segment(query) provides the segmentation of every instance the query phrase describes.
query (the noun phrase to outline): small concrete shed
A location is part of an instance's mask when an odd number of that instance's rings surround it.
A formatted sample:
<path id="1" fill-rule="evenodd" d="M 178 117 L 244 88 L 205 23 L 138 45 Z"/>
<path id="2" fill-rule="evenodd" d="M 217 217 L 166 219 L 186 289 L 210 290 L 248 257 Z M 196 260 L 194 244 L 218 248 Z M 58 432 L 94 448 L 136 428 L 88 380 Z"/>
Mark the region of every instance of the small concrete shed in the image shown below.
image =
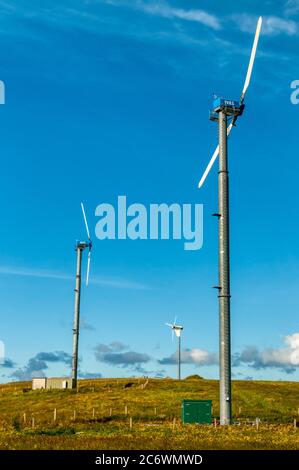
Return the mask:
<path id="1" fill-rule="evenodd" d="M 46 387 L 46 378 L 34 378 L 32 381 L 32 390 L 45 389 Z"/>
<path id="2" fill-rule="evenodd" d="M 71 389 L 72 387 L 72 379 L 70 378 L 34 378 L 32 381 L 32 390 L 51 389 Z"/>

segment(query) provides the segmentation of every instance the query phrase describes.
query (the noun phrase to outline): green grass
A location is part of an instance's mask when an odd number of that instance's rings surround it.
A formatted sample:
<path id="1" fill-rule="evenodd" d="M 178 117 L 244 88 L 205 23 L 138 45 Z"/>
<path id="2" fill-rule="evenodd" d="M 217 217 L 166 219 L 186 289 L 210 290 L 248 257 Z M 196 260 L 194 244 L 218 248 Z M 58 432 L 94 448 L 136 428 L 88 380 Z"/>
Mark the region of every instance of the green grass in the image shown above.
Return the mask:
<path id="1" fill-rule="evenodd" d="M 140 388 L 145 379 L 101 379 L 80 381 L 78 392 L 69 390 L 30 391 L 30 383 L 16 383 L 0 386 L 0 449 L 299 449 L 299 429 L 293 429 L 294 418 L 299 419 L 299 383 L 289 382 L 268 382 L 234 381 L 233 386 L 233 418 L 241 426 L 223 427 L 190 425 L 183 426 L 180 419 L 182 399 L 211 399 L 213 403 L 213 416 L 219 419 L 218 381 L 202 380 L 196 376 L 179 382 L 171 379 L 150 379 L 145 389 Z M 251 424 L 257 416 L 262 421 L 259 430 Z M 57 411 L 57 419 L 54 423 L 54 411 L 55 407 Z M 127 383 L 132 383 L 132 387 L 124 388 Z M 128 409 L 128 415 L 125 414 L 125 405 Z M 133 427 L 129 426 L 131 416 Z"/>

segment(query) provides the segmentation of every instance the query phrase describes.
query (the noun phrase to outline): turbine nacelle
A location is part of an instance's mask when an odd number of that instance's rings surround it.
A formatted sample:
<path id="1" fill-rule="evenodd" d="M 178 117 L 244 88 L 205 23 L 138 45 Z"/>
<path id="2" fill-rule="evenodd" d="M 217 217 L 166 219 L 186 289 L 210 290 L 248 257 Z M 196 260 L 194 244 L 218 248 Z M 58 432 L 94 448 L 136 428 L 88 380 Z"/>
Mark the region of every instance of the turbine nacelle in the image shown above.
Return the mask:
<path id="1" fill-rule="evenodd" d="M 92 243 L 91 242 L 77 241 L 76 245 L 76 249 L 81 249 L 82 251 L 87 248 L 91 249 L 92 245 Z"/>
<path id="2" fill-rule="evenodd" d="M 183 330 L 183 326 L 179 325 L 176 324 L 177 318 L 178 317 L 176 317 L 173 323 L 166 323 L 166 326 L 170 327 L 172 331 L 172 342 L 174 338 L 174 333 L 178 339 L 178 378 L 180 381 L 181 377 L 181 335 Z"/>
<path id="3" fill-rule="evenodd" d="M 229 100 L 218 97 L 214 101 L 212 110 L 210 114 L 210 119 L 213 120 L 218 120 L 218 113 L 221 111 L 225 112 L 225 114 L 229 116 L 233 116 L 235 118 L 242 115 L 245 107 L 245 105 L 239 101 L 233 100 Z"/>
<path id="4" fill-rule="evenodd" d="M 232 120 L 229 125 L 227 129 L 227 135 L 229 136 L 236 122 L 238 117 L 242 115 L 245 106 L 244 103 L 245 96 L 250 83 L 252 72 L 256 54 L 259 39 L 262 25 L 262 17 L 259 17 L 257 24 L 255 35 L 250 57 L 249 63 L 245 80 L 242 92 L 239 101 L 229 100 L 225 100 L 222 98 L 218 98 L 214 101 L 213 110 L 210 114 L 210 119 L 216 121 L 219 119 L 217 114 L 221 110 L 225 110 L 226 114 L 232 117 Z M 218 145 L 211 159 L 198 184 L 198 188 L 201 188 L 219 154 L 219 145 Z"/>
<path id="5" fill-rule="evenodd" d="M 173 329 L 177 337 L 179 338 L 181 335 L 183 328 L 182 326 L 173 326 Z"/>
<path id="6" fill-rule="evenodd" d="M 175 335 L 179 338 L 181 335 L 183 328 L 183 326 L 178 325 L 174 322 L 173 324 L 167 323 L 165 324 L 168 326 L 172 329 L 173 335 L 175 332 Z"/>

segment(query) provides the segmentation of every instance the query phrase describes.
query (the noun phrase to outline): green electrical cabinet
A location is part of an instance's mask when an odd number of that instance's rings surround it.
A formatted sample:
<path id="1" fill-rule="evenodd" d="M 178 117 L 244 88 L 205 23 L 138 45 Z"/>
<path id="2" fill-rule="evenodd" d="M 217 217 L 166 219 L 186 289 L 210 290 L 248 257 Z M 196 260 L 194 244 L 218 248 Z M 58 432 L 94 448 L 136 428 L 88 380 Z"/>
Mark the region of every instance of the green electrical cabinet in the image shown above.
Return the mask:
<path id="1" fill-rule="evenodd" d="M 182 400 L 182 420 L 183 424 L 212 424 L 212 400 Z"/>

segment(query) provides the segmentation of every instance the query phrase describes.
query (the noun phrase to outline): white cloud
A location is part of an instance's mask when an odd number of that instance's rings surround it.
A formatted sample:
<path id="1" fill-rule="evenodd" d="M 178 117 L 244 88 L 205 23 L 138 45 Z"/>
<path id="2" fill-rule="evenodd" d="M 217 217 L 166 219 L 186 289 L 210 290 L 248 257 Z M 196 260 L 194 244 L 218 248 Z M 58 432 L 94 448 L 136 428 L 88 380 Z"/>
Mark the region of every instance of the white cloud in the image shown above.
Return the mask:
<path id="1" fill-rule="evenodd" d="M 295 333 L 284 337 L 285 348 L 275 349 L 269 349 L 264 351 L 260 353 L 261 359 L 263 364 L 268 365 L 274 364 L 276 366 L 295 366 L 295 367 L 299 366 L 299 333 Z"/>
<path id="2" fill-rule="evenodd" d="M 262 34 L 265 35 L 273 36 L 281 34 L 285 34 L 291 36 L 296 35 L 298 31 L 298 27 L 295 21 L 274 16 L 264 16 L 263 19 Z M 254 33 L 256 26 L 257 20 L 256 16 L 245 13 L 243 14 L 233 15 L 233 19 L 239 27 L 241 31 L 245 32 Z"/>
<path id="3" fill-rule="evenodd" d="M 299 333 L 294 333 L 294 334 L 286 336 L 285 339 L 284 338 L 286 344 L 292 349 L 299 349 Z"/>
<path id="4" fill-rule="evenodd" d="M 181 362 L 185 364 L 193 364 L 198 366 L 209 365 L 214 365 L 218 363 L 218 358 L 216 354 L 202 349 L 196 348 L 191 349 L 187 349 L 182 351 L 181 356 Z M 158 361 L 161 364 L 165 365 L 169 365 L 176 364 L 178 359 L 177 358 L 177 354 L 173 354 Z"/>
<path id="5" fill-rule="evenodd" d="M 268 348 L 262 351 L 258 351 L 256 347 L 251 347 L 247 348 L 242 352 L 234 355 L 234 366 L 238 366 L 242 364 L 247 364 L 256 369 L 269 368 L 278 368 L 288 373 L 293 373 L 299 365 L 299 333 L 294 333 L 294 334 L 286 336 L 283 339 L 285 347 L 281 348 Z"/>
<path id="6" fill-rule="evenodd" d="M 210 365 L 215 364 L 219 361 L 215 353 L 211 353 L 205 350 L 201 349 L 194 348 L 189 352 L 185 352 L 185 359 L 188 360 L 190 356 L 190 358 L 193 363 L 197 365 Z"/>

